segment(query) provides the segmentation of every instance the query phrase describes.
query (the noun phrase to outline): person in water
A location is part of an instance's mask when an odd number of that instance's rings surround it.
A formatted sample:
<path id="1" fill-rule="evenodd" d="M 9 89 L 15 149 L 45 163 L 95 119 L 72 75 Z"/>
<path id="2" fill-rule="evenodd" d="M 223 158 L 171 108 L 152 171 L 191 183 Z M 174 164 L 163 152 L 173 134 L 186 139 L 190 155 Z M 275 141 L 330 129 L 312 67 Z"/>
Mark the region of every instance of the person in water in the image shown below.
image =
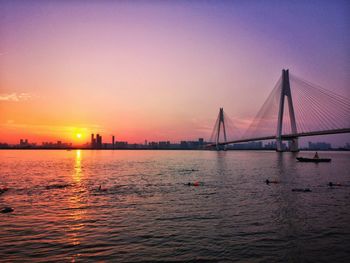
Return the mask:
<path id="1" fill-rule="evenodd" d="M 8 188 L 6 187 L 2 188 L 0 188 L 0 195 L 6 192 L 7 190 L 8 192 Z"/>
<path id="2" fill-rule="evenodd" d="M 319 159 L 319 156 L 317 151 L 314 156 L 314 159 Z"/>
<path id="3" fill-rule="evenodd" d="M 1 213 L 10 213 L 14 211 L 14 209 L 10 207 L 4 207 L 1 211 Z"/>
<path id="4" fill-rule="evenodd" d="M 184 185 L 193 186 L 199 186 L 203 184 L 204 183 L 201 183 L 197 181 L 195 182 L 191 183 L 193 182 L 189 182 L 186 184 Z"/>
<path id="5" fill-rule="evenodd" d="M 343 186 L 339 183 L 337 183 L 329 182 L 328 185 L 329 186 L 331 187 L 336 186 Z"/>
<path id="6" fill-rule="evenodd" d="M 106 188 L 102 188 L 102 187 L 100 184 L 97 190 L 97 191 L 101 192 L 105 192 L 108 190 Z"/>
<path id="7" fill-rule="evenodd" d="M 276 184 L 280 183 L 276 180 L 271 181 L 268 179 L 266 179 L 265 182 L 267 185 L 271 183 Z"/>
<path id="8" fill-rule="evenodd" d="M 311 189 L 307 188 L 293 188 L 292 191 L 295 192 L 311 192 Z"/>

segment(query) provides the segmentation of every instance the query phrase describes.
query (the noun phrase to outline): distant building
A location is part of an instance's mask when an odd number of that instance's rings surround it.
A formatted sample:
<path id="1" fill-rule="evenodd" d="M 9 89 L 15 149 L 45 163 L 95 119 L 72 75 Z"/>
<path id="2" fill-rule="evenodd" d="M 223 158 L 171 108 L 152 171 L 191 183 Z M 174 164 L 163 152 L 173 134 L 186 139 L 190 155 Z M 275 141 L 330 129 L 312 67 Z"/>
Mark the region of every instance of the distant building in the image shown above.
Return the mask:
<path id="1" fill-rule="evenodd" d="M 91 148 L 95 148 L 96 146 L 96 141 L 94 137 L 94 134 L 91 134 L 91 143 L 90 144 Z"/>
<path id="2" fill-rule="evenodd" d="M 101 149 L 103 145 L 102 140 L 102 136 L 101 136 L 98 134 L 96 134 L 96 138 L 94 138 L 94 134 L 91 134 L 91 140 L 90 145 L 92 149 Z"/>
<path id="3" fill-rule="evenodd" d="M 170 148 L 170 141 L 161 141 L 158 143 L 159 149 L 165 149 Z"/>
<path id="4" fill-rule="evenodd" d="M 29 145 L 28 140 L 29 139 L 20 139 L 20 146 L 28 146 Z"/>
<path id="5" fill-rule="evenodd" d="M 118 149 L 124 149 L 128 148 L 128 142 L 116 141 L 115 144 L 115 148 Z"/>
<path id="6" fill-rule="evenodd" d="M 188 144 L 187 141 L 181 141 L 180 143 L 180 147 L 183 149 L 187 149 L 188 148 Z"/>
<path id="7" fill-rule="evenodd" d="M 317 143 L 308 142 L 308 148 L 311 150 L 330 150 L 332 148 L 330 143 L 322 142 L 315 142 Z"/>
<path id="8" fill-rule="evenodd" d="M 64 143 L 61 141 L 57 141 L 56 143 L 50 142 L 42 142 L 41 147 L 39 148 L 50 149 L 60 149 L 69 148 L 73 145 L 70 143 Z"/>
<path id="9" fill-rule="evenodd" d="M 263 148 L 261 140 L 260 142 L 254 142 L 253 140 L 253 142 L 237 144 L 234 144 L 232 148 L 238 150 L 256 150 L 261 149 Z"/>
<path id="10" fill-rule="evenodd" d="M 269 142 L 264 145 L 264 149 L 271 150 L 275 150 L 277 149 L 276 142 L 277 141 L 271 141 Z"/>
<path id="11" fill-rule="evenodd" d="M 205 144 L 206 144 L 206 143 L 203 138 L 199 138 L 198 141 L 181 141 L 180 144 L 180 148 L 183 149 L 203 149 Z"/>
<path id="12" fill-rule="evenodd" d="M 0 143 L 0 148 L 2 149 L 6 149 L 11 147 L 6 143 Z"/>

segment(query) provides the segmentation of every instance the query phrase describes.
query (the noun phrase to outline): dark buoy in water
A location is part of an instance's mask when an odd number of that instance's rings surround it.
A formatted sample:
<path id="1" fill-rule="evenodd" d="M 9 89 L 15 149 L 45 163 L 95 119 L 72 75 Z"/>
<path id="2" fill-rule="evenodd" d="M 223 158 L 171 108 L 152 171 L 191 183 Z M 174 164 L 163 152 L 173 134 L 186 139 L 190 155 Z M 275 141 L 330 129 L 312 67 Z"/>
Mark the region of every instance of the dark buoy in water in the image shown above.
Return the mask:
<path id="1" fill-rule="evenodd" d="M 9 213 L 14 211 L 14 209 L 10 207 L 6 207 L 2 209 L 1 212 L 2 213 Z"/>

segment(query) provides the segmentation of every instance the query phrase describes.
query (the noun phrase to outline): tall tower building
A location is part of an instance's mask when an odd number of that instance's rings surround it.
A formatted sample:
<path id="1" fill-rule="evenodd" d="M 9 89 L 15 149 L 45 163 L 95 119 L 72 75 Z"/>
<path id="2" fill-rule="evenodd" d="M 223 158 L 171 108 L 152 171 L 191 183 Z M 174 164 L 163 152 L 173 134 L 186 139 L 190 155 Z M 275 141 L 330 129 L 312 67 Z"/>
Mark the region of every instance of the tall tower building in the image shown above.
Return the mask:
<path id="1" fill-rule="evenodd" d="M 95 148 L 96 143 L 93 132 L 91 135 L 91 146 L 90 144 L 91 148 Z"/>
<path id="2" fill-rule="evenodd" d="M 101 136 L 98 134 L 96 134 L 96 148 L 102 148 L 102 136 Z"/>

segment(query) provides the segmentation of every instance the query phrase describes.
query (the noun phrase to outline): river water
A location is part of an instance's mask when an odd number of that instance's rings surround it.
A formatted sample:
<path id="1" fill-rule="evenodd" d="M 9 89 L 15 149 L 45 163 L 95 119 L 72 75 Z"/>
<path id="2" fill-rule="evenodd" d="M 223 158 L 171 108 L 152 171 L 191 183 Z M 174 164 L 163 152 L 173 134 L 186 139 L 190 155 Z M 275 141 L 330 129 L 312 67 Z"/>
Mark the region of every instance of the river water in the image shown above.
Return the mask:
<path id="1" fill-rule="evenodd" d="M 350 188 L 343 185 L 350 185 L 350 152 L 321 152 L 320 157 L 332 157 L 332 163 L 300 163 L 295 161 L 295 154 L 257 151 L 106 151 L 74 150 L 70 151 L 40 150 L 1 150 L 0 155 L 0 187 L 10 188 L 0 195 L 0 209 L 7 207 L 15 208 L 12 213 L 0 213 L 0 262 L 80 262 L 101 261 L 124 262 L 185 262 L 190 261 L 213 262 L 345 262 L 350 258 Z M 310 188 L 312 192 L 293 192 L 292 188 Z M 327 187 L 329 181 L 340 183 L 344 186 Z M 265 184 L 265 179 L 278 180 L 278 184 Z M 299 156 L 311 156 L 313 153 L 299 152 Z M 189 181 L 199 186 L 186 185 Z"/>

